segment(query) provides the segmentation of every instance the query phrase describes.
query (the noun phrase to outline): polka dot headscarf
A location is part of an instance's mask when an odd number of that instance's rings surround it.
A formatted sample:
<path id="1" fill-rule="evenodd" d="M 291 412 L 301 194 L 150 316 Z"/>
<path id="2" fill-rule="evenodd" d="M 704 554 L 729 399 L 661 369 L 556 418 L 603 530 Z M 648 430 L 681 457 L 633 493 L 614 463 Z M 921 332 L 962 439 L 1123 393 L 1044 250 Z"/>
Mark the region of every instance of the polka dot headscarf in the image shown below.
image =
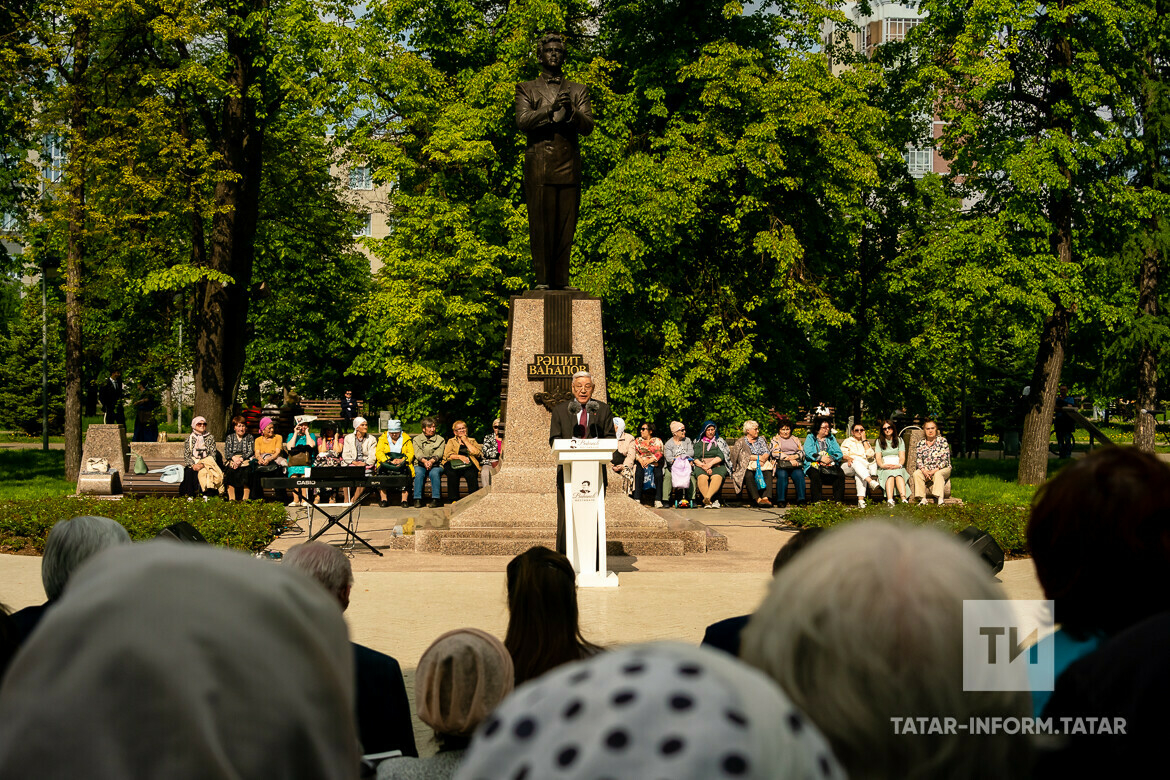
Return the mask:
<path id="1" fill-rule="evenodd" d="M 795 708 L 771 679 L 725 654 L 682 644 L 665 642 L 623 648 L 559 668 L 517 689 L 478 729 L 455 780 L 601 780 L 605 778 L 639 780 L 717 780 L 724 778 L 788 779 L 841 778 L 845 776 L 819 731 Z"/>

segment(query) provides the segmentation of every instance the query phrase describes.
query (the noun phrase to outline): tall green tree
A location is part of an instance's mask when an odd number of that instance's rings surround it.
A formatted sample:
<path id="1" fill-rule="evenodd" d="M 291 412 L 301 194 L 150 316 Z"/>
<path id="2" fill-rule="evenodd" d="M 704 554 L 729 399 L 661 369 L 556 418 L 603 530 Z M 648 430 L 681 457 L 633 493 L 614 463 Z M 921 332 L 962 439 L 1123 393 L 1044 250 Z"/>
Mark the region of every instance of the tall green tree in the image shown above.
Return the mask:
<path id="1" fill-rule="evenodd" d="M 921 7 L 928 15 L 920 41 L 931 63 L 924 70 L 940 95 L 940 115 L 947 123 L 942 145 L 974 206 L 972 212 L 1002 222 L 1010 251 L 1001 256 L 1023 259 L 1029 272 L 1020 281 L 1025 290 L 1042 290 L 1047 294 L 1023 430 L 1018 481 L 1038 485 L 1046 475 L 1050 429 L 1071 325 L 1077 309 L 1092 308 L 1093 292 L 1082 285 L 1081 268 L 1095 260 L 1099 250 L 1083 239 L 1095 219 L 1091 191 L 1104 172 L 1100 163 L 1121 150 L 1120 132 L 1103 114 L 1109 96 L 1119 94 L 1118 83 L 1101 63 L 1117 53 L 1106 32 L 1121 14 L 1117 3 L 1062 0 L 1052 3 L 959 3 L 948 0 L 927 0 Z"/>

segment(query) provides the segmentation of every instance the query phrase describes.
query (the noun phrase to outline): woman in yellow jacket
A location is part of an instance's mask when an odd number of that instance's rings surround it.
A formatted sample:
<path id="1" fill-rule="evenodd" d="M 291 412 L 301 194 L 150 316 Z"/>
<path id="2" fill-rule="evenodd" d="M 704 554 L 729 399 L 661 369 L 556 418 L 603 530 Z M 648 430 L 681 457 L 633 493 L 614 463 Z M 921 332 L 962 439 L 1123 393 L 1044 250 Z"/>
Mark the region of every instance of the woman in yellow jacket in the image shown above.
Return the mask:
<path id="1" fill-rule="evenodd" d="M 405 476 L 413 481 L 414 469 L 413 465 L 414 449 L 410 438 L 403 436 L 401 421 L 391 419 L 387 431 L 378 440 L 376 450 L 376 461 L 377 475 Z M 382 489 L 380 493 L 380 507 L 390 506 L 387 491 Z M 408 488 L 403 488 L 401 495 L 401 506 L 408 506 Z"/>
<path id="2" fill-rule="evenodd" d="M 451 501 L 458 500 L 459 495 L 458 490 L 460 479 L 466 480 L 469 494 L 479 489 L 479 474 L 481 466 L 482 447 L 474 438 L 468 435 L 468 429 L 465 421 L 457 420 L 453 425 L 453 435 L 446 443 L 443 456 L 443 467 L 448 479 L 448 495 Z"/>

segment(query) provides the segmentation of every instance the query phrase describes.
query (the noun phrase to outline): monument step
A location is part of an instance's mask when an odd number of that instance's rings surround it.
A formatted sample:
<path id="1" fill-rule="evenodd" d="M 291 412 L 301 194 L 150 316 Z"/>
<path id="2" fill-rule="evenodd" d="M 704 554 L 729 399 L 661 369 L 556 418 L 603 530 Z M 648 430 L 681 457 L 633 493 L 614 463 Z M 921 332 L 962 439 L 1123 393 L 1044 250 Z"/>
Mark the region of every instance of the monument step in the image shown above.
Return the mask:
<path id="1" fill-rule="evenodd" d="M 475 528 L 556 528 L 556 517 L 549 519 L 545 518 L 487 519 L 463 520 L 457 515 L 450 520 L 451 529 L 469 530 Z M 669 525 L 665 519 L 657 518 L 648 521 L 640 518 L 631 519 L 625 518 L 607 518 L 606 523 L 607 529 L 623 528 L 658 529 L 666 529 Z"/>
<path id="2" fill-rule="evenodd" d="M 608 529 L 607 542 L 613 554 L 669 555 L 706 552 L 712 539 L 706 530 L 680 530 L 645 528 Z M 506 554 L 498 553 L 448 552 L 448 542 L 468 542 L 503 542 L 523 544 L 520 553 L 534 545 L 555 546 L 555 526 L 544 528 L 487 528 L 442 530 L 432 529 L 420 529 L 416 532 L 415 551 L 420 552 L 440 552 L 446 554 Z M 659 546 L 659 542 L 677 542 L 680 547 L 679 552 L 674 552 L 675 545 Z M 656 549 L 665 549 L 667 552 L 652 552 Z M 634 548 L 641 552 L 631 552 Z M 716 543 L 713 548 L 720 549 Z"/>
<path id="3" fill-rule="evenodd" d="M 525 552 L 532 547 L 540 545 L 551 547 L 553 543 L 553 537 L 513 538 L 450 537 L 441 539 L 439 553 L 446 555 L 505 555 L 514 556 Z M 671 539 L 611 540 L 607 540 L 607 555 L 664 556 L 680 556 L 684 554 L 684 544 L 681 540 Z"/>

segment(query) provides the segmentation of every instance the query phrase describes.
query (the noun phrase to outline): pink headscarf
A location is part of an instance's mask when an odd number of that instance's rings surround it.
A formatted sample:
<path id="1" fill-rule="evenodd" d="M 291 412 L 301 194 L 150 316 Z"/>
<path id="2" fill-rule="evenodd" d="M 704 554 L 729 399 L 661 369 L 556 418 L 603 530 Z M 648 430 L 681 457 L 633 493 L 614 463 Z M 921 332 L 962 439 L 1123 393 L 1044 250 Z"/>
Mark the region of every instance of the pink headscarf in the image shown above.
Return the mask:
<path id="1" fill-rule="evenodd" d="M 273 421 L 271 417 L 266 416 L 262 417 L 259 423 L 259 430 L 262 432 L 268 427 L 273 425 Z"/>

